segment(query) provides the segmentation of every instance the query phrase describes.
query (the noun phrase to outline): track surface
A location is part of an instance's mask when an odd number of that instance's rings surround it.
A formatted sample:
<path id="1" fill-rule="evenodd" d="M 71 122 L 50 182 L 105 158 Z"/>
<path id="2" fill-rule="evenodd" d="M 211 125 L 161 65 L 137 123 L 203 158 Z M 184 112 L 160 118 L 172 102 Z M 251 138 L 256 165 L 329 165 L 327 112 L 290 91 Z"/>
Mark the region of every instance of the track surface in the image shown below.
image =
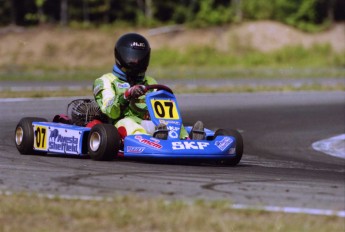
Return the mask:
<path id="1" fill-rule="evenodd" d="M 67 105 L 71 99 L 0 100 L 0 191 L 16 192 L 20 191 L 77 196 L 112 196 L 116 194 L 138 194 L 142 196 L 158 197 L 170 199 L 227 199 L 236 204 L 259 206 L 269 205 L 274 206 L 338 210 L 345 211 L 345 160 L 323 154 L 312 149 L 311 144 L 316 141 L 344 133 L 345 123 L 345 94 L 340 92 L 332 93 L 270 93 L 248 94 L 178 95 L 179 105 L 186 124 L 189 125 L 200 118 L 208 128 L 213 129 L 220 127 L 226 129 L 235 128 L 240 130 L 244 138 L 245 150 L 241 163 L 235 167 L 219 167 L 203 165 L 173 164 L 161 164 L 127 161 L 97 162 L 87 159 L 46 156 L 29 156 L 19 155 L 13 143 L 14 129 L 20 118 L 28 116 L 46 117 L 50 121 L 55 114 L 65 113 Z"/>

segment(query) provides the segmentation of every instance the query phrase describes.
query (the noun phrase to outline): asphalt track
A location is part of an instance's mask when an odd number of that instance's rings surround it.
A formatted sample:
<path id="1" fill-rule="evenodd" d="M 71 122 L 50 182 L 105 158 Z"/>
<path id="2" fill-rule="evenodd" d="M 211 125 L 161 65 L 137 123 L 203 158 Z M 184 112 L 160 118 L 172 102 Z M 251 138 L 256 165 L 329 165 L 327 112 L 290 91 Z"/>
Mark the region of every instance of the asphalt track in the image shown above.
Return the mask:
<path id="1" fill-rule="evenodd" d="M 345 133 L 345 92 L 308 92 L 300 93 L 257 93 L 181 95 L 177 96 L 185 124 L 191 124 L 200 118 L 209 129 L 222 128 L 227 129 L 234 128 L 239 129 L 243 135 L 245 148 L 243 159 L 237 167 L 229 167 L 202 165 L 149 163 L 138 161 L 122 161 L 98 162 L 85 158 L 70 158 L 51 156 L 19 155 L 13 141 L 14 129 L 20 118 L 28 116 L 46 117 L 50 121 L 55 114 L 65 113 L 67 105 L 71 99 L 59 98 L 35 99 L 0 99 L 0 192 L 29 192 L 76 197 L 105 197 L 120 194 L 137 194 L 141 196 L 188 200 L 198 199 L 213 200 L 230 200 L 237 207 L 265 207 L 270 210 L 299 211 L 307 213 L 326 214 L 330 212 L 345 217 L 345 159 L 334 157 L 312 149 L 313 142 Z"/>

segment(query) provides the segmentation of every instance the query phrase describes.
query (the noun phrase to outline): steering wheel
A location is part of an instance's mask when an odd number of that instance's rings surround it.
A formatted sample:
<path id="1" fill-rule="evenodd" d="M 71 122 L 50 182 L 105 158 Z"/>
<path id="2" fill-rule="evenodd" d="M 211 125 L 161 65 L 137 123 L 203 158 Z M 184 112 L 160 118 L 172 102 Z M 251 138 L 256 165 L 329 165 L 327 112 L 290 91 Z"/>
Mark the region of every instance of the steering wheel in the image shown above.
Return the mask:
<path id="1" fill-rule="evenodd" d="M 160 84 L 152 84 L 154 85 L 149 85 L 145 86 L 145 94 L 150 90 L 164 90 L 172 94 L 173 94 L 173 91 L 167 86 Z M 145 113 L 147 110 L 142 109 L 137 106 L 136 103 L 139 103 L 139 100 L 137 99 L 131 99 L 130 102 L 130 106 L 136 111 L 140 113 Z"/>
<path id="2" fill-rule="evenodd" d="M 147 92 L 147 91 L 156 89 L 157 90 L 164 90 L 173 94 L 173 91 L 167 86 L 160 84 L 152 84 L 154 85 L 149 85 L 145 86 L 145 92 Z"/>

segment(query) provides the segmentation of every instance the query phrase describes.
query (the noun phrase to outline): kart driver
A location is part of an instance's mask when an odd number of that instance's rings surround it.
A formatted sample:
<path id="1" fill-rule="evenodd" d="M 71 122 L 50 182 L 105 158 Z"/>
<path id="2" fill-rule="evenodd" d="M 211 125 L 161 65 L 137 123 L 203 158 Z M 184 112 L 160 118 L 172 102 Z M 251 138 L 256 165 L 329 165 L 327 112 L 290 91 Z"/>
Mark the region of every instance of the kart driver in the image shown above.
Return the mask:
<path id="1" fill-rule="evenodd" d="M 157 81 L 151 77 L 145 75 L 150 59 L 151 48 L 148 41 L 141 35 L 134 33 L 129 33 L 121 36 L 116 43 L 114 48 L 115 64 L 111 73 L 105 74 L 94 81 L 93 89 L 94 97 L 102 112 L 110 118 L 114 123 L 119 133 L 122 138 L 134 134 L 149 134 L 141 124 L 143 119 L 148 119 L 147 111 L 147 107 L 145 103 L 145 91 L 144 86 L 148 85 L 157 84 Z M 190 136 L 182 125 L 180 136 L 181 139 L 186 139 L 190 137 L 192 139 L 204 139 L 205 135 L 203 123 L 199 121 L 193 126 Z M 168 138 L 168 131 L 166 125 L 160 124 L 152 135 L 157 138 L 164 139 Z M 138 99 L 137 107 L 133 107 L 129 102 L 134 99 Z"/>

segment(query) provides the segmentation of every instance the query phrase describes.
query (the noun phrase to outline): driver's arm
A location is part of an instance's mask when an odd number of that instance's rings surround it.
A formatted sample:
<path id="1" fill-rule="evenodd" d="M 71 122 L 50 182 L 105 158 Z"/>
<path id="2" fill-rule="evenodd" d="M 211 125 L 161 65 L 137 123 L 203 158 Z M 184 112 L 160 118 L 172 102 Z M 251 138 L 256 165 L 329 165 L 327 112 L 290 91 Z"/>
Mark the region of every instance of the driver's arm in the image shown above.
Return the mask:
<path id="1" fill-rule="evenodd" d="M 121 105 L 122 105 L 126 104 L 126 100 L 125 100 L 122 92 L 121 92 L 113 86 L 113 84 L 116 78 L 111 74 L 106 74 L 101 77 L 95 80 L 93 87 L 93 91 L 95 99 L 99 106 L 102 112 L 108 116 L 109 118 L 116 119 L 120 117 L 121 113 Z"/>

